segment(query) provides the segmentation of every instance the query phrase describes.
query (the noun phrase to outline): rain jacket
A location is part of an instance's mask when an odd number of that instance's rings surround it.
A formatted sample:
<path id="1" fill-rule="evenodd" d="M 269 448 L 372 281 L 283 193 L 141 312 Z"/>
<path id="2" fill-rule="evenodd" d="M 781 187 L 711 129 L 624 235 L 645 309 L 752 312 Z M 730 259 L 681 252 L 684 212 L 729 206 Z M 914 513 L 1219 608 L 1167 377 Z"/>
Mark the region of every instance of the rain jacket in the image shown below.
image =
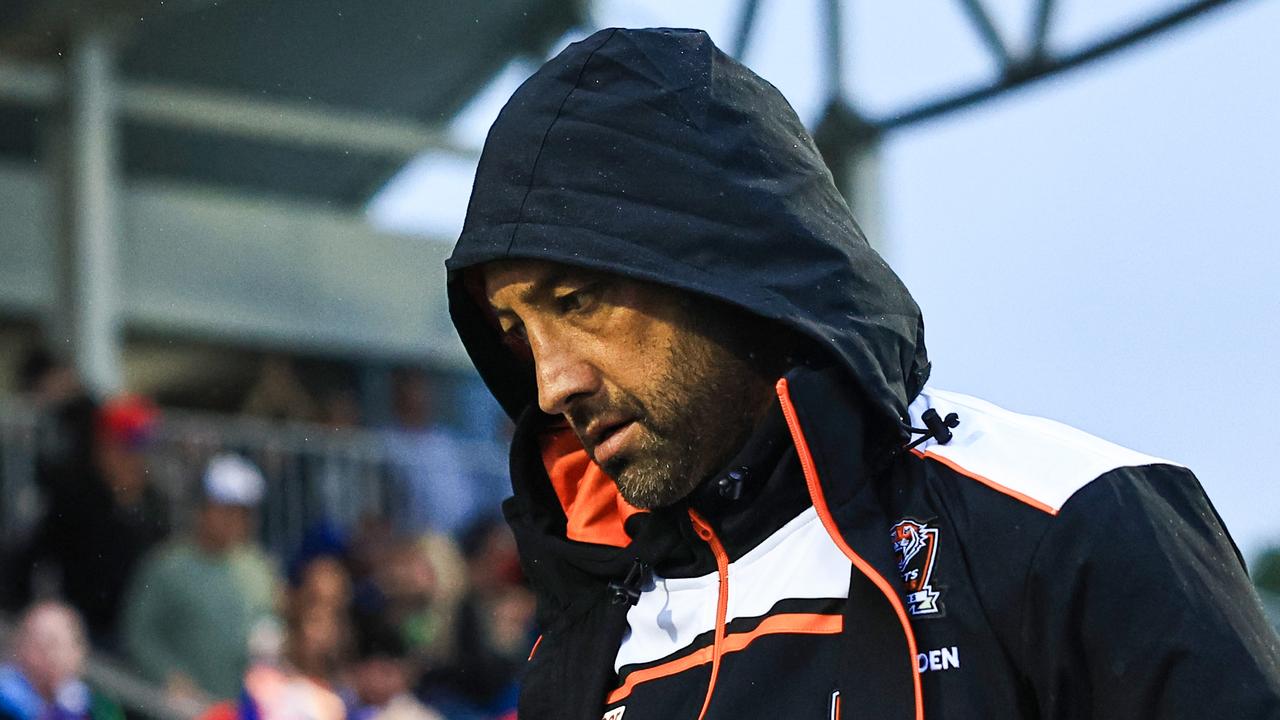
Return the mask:
<path id="1" fill-rule="evenodd" d="M 525 82 L 501 112 L 486 141 L 462 234 L 448 263 L 452 320 L 483 379 L 518 425 L 510 459 L 514 496 L 503 505 L 539 603 L 540 638 L 527 667 L 520 703 L 521 718 L 644 720 L 648 718 L 1133 718 L 1280 717 L 1280 650 L 1228 535 L 1192 473 L 1179 465 L 1127 450 L 1051 421 L 1011 413 L 975 399 L 926 387 L 929 371 L 920 310 L 895 274 L 868 246 L 802 124 L 776 89 L 724 54 L 700 31 L 608 29 L 572 45 Z M 681 503 L 645 513 L 630 507 L 561 422 L 538 411 L 532 367 L 505 349 L 477 291 L 475 267 L 499 258 L 540 258 L 653 282 L 738 306 L 760 318 L 761 333 L 780 324 L 813 343 L 811 358 L 777 381 L 778 402 L 734 460 Z"/>

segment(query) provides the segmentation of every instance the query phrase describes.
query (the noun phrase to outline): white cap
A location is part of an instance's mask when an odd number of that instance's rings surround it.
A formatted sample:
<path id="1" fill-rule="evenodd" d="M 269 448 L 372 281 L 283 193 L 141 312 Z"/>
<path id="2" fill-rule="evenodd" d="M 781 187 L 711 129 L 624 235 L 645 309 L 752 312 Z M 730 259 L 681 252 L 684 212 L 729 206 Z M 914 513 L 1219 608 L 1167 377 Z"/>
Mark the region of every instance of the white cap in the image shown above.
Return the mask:
<path id="1" fill-rule="evenodd" d="M 203 484 L 204 496 L 207 502 L 224 505 L 255 506 L 261 501 L 265 488 L 265 482 L 261 473 L 255 465 L 239 455 L 227 453 L 218 455 L 210 460 L 203 475 Z"/>

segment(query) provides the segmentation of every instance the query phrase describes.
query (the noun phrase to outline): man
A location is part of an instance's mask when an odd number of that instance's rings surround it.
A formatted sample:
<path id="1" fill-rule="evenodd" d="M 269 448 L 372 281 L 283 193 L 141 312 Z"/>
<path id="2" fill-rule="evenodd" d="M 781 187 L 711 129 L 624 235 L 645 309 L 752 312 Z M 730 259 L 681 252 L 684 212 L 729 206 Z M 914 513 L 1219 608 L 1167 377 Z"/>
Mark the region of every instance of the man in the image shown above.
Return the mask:
<path id="1" fill-rule="evenodd" d="M 124 610 L 124 639 L 131 661 L 146 676 L 165 685 L 172 698 L 204 702 L 237 696 L 249 661 L 250 637 L 273 620 L 277 587 L 277 578 L 262 553 L 251 542 L 254 512 L 264 493 L 264 480 L 256 467 L 239 456 L 227 454 L 214 457 L 208 464 L 201 480 L 202 501 L 193 538 L 163 546 L 145 560 L 129 590 Z"/>
<path id="2" fill-rule="evenodd" d="M 480 162 L 463 233 L 448 264 L 451 315 L 478 370 L 518 425 L 512 448 L 513 497 L 504 505 L 538 602 L 542 637 L 528 665 L 521 701 L 521 718 L 1133 718 L 1280 717 L 1280 645 L 1261 613 L 1238 554 L 1192 473 L 1178 465 L 1121 448 L 1062 425 L 931 388 L 919 309 L 895 275 L 867 245 L 799 120 L 774 88 L 717 50 L 703 32 L 676 30 L 606 30 L 570 47 L 525 82 L 495 121 Z"/>
<path id="3" fill-rule="evenodd" d="M 88 651 L 88 645 L 83 624 L 74 609 L 56 601 L 39 601 L 24 612 L 12 640 L 13 664 L 0 665 L 0 717 L 4 720 L 123 720 L 124 714 L 114 702 L 89 688 L 81 678 Z"/>
<path id="4" fill-rule="evenodd" d="M 29 595 L 40 597 L 42 584 L 51 584 L 83 615 L 91 640 L 101 648 L 116 650 L 118 621 L 122 599 L 135 568 L 148 551 L 165 539 L 169 531 L 166 499 L 150 480 L 146 457 L 158 420 L 158 411 L 151 401 L 141 396 L 125 395 L 109 399 L 94 413 L 89 465 L 72 462 L 51 477 L 47 486 L 48 506 L 27 549 Z"/>

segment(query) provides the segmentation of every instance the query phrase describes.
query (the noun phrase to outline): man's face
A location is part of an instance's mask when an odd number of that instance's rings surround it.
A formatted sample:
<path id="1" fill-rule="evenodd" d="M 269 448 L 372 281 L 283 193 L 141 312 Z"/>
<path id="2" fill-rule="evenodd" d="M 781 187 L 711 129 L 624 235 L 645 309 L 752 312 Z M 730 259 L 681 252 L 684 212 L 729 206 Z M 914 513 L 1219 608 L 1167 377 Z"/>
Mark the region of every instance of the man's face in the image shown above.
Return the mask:
<path id="1" fill-rule="evenodd" d="M 37 689 L 48 698 L 52 698 L 56 690 L 69 680 L 79 676 L 87 651 L 87 647 L 79 619 L 71 609 L 55 603 L 45 602 L 30 611 L 19 630 L 16 646 L 17 660 Z"/>
<path id="2" fill-rule="evenodd" d="M 212 553 L 227 552 L 248 541 L 252 530 L 252 509 L 241 506 L 208 502 L 202 507 L 199 526 L 200 539 L 203 546 Z"/>
<path id="3" fill-rule="evenodd" d="M 96 450 L 97 465 L 106 483 L 114 492 L 119 500 L 130 501 L 135 500 L 144 491 L 147 481 L 146 455 L 140 447 L 114 439 L 104 438 L 99 441 Z"/>
<path id="4" fill-rule="evenodd" d="M 490 263 L 485 268 L 485 292 L 505 336 L 519 352 L 528 352 L 535 367 L 539 406 L 545 413 L 563 415 L 596 463 L 614 478 L 623 497 L 634 506 L 647 509 L 668 505 L 688 495 L 703 479 L 720 468 L 742 444 L 772 397 L 772 378 L 762 375 L 748 358 L 740 339 L 746 336 L 738 315 L 687 293 L 616 276 L 543 261 L 513 260 Z"/>

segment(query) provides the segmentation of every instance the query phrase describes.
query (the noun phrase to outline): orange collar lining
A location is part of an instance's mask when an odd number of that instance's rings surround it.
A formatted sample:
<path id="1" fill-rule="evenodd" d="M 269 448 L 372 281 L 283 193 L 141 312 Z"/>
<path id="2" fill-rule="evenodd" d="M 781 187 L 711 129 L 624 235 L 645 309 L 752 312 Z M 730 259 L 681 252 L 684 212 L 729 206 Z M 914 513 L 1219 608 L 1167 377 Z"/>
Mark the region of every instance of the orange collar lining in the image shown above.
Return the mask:
<path id="1" fill-rule="evenodd" d="M 641 511 L 625 501 L 619 493 L 613 479 L 592 461 L 576 436 L 570 429 L 561 427 L 544 434 L 539 440 L 543 462 L 549 479 L 567 518 L 566 535 L 570 540 L 621 547 L 631 544 L 624 527 L 626 519 Z"/>

